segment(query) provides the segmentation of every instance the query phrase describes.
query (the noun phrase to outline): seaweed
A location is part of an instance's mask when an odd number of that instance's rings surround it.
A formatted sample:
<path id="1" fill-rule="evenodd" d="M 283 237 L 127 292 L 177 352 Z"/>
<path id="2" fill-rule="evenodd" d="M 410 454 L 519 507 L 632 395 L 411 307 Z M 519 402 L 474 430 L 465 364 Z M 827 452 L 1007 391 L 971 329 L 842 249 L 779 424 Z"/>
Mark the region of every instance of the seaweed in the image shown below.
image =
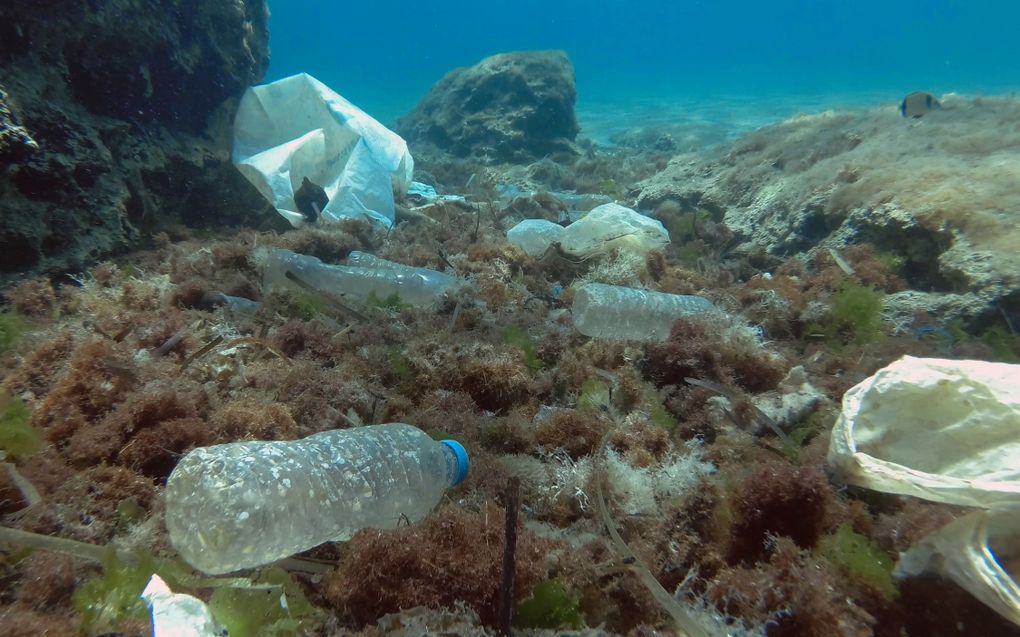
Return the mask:
<path id="1" fill-rule="evenodd" d="M 20 341 L 23 336 L 29 329 L 28 323 L 20 316 L 13 312 L 5 311 L 0 313 L 0 355 L 14 348 Z"/>
<path id="2" fill-rule="evenodd" d="M 386 347 L 386 357 L 389 368 L 388 371 L 389 377 L 399 383 L 410 381 L 415 375 L 410 363 L 403 353 L 402 348 L 399 344 L 394 344 Z"/>
<path id="3" fill-rule="evenodd" d="M 29 456 L 40 450 L 42 446 L 42 433 L 30 425 L 30 411 L 19 399 L 8 395 L 0 394 L 0 456 L 5 455 L 12 458 L 21 458 Z"/>
<path id="4" fill-rule="evenodd" d="M 320 621 L 320 612 L 308 601 L 300 587 L 289 573 L 279 568 L 269 568 L 261 571 L 253 579 L 250 587 L 240 587 L 224 586 L 216 588 L 211 597 L 208 606 L 216 621 L 226 627 L 231 637 L 279 637 L 303 634 Z"/>
<path id="5" fill-rule="evenodd" d="M 682 605 L 673 595 L 666 591 L 641 559 L 637 557 L 622 537 L 609 511 L 604 492 L 604 484 L 609 481 L 604 459 L 599 466 L 599 477 L 595 482 L 597 509 L 600 519 L 611 539 L 611 547 L 625 565 L 636 574 L 642 584 L 656 601 L 670 617 L 675 627 L 690 637 L 709 637 L 710 633 L 695 619 L 693 613 Z M 608 435 L 603 437 L 598 453 L 599 458 L 606 459 Z"/>
<path id="6" fill-rule="evenodd" d="M 824 332 L 829 340 L 845 339 L 850 343 L 857 345 L 864 345 L 874 341 L 881 335 L 882 312 L 884 294 L 876 289 L 847 281 L 830 299 L 830 321 Z"/>
<path id="7" fill-rule="evenodd" d="M 678 424 L 677 419 L 673 417 L 661 402 L 652 406 L 649 414 L 649 418 L 653 423 L 667 431 L 668 433 L 672 433 L 676 428 Z"/>
<path id="8" fill-rule="evenodd" d="M 851 579 L 875 589 L 888 601 L 898 596 L 898 590 L 892 576 L 895 559 L 879 547 L 874 541 L 863 535 L 853 531 L 851 525 L 845 523 L 838 526 L 835 532 L 821 539 L 817 548 L 818 554 L 837 566 L 849 575 Z"/>
<path id="9" fill-rule="evenodd" d="M 569 592 L 557 579 L 543 581 L 535 586 L 530 597 L 518 606 L 513 624 L 516 629 L 547 629 L 554 630 L 567 628 L 575 630 L 581 630 L 585 624 L 580 608 L 580 596 Z"/>
<path id="10" fill-rule="evenodd" d="M 577 401 L 577 409 L 601 411 L 609 409 L 611 399 L 610 388 L 606 383 L 593 379 L 583 383 L 581 387 L 581 393 Z"/>
<path id="11" fill-rule="evenodd" d="M 140 596 L 153 574 L 159 574 L 173 590 L 189 577 L 190 569 L 178 562 L 156 559 L 151 553 L 143 552 L 127 555 L 107 546 L 102 559 L 103 574 L 91 578 L 76 589 L 72 596 L 72 603 L 82 616 L 82 629 L 87 634 L 101 634 L 118 630 L 128 626 L 146 626 L 149 620 L 149 609 Z"/>
<path id="12" fill-rule="evenodd" d="M 517 326 L 507 326 L 502 332 L 502 339 L 503 343 L 517 348 L 523 353 L 525 365 L 532 371 L 536 371 L 541 368 L 542 363 L 537 353 L 537 349 L 533 340 L 527 332 L 527 331 Z"/>
<path id="13" fill-rule="evenodd" d="M 384 298 L 380 298 L 373 289 L 369 294 L 365 302 L 368 307 L 375 307 L 395 313 L 412 306 L 410 304 L 404 303 L 398 293 L 394 293 Z"/>
<path id="14" fill-rule="evenodd" d="M 979 340 L 991 350 L 991 360 L 995 362 L 1012 363 L 1020 363 L 1020 337 L 1010 331 L 1005 325 L 994 325 L 980 335 Z"/>

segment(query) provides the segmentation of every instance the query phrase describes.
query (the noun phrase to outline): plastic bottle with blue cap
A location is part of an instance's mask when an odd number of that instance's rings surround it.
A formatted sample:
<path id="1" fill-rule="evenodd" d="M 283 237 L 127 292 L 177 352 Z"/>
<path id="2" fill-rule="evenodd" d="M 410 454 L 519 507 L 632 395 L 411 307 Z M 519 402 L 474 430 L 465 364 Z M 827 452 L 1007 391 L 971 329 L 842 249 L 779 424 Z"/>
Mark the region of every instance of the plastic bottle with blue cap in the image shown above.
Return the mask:
<path id="1" fill-rule="evenodd" d="M 206 573 L 215 575 L 263 565 L 329 541 L 345 541 L 362 528 L 391 528 L 420 521 L 435 507 L 447 489 L 459 483 L 468 475 L 468 454 L 461 444 L 452 440 L 436 441 L 413 425 L 394 423 L 322 432 L 297 441 L 244 441 L 194 449 L 182 458 L 168 479 L 165 493 L 167 530 L 172 544 L 189 564 Z"/>

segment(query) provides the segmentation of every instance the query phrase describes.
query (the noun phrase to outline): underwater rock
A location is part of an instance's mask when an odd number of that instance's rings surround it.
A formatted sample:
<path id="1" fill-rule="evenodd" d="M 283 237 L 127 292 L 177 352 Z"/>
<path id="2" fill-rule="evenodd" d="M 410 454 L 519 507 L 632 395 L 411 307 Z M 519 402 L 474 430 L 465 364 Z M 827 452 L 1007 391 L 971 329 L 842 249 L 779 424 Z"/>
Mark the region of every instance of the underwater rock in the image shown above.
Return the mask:
<path id="1" fill-rule="evenodd" d="M 267 206 L 230 164 L 230 121 L 237 99 L 246 87 L 262 78 L 268 63 L 267 5 L 261 0 L 215 3 L 184 2 L 143 3 L 121 0 L 99 3 L 61 3 L 43 6 L 23 0 L 11 0 L 0 7 L 0 70 L 8 95 L 0 98 L 1 103 L 15 106 L 21 130 L 0 122 L 0 155 L 4 155 L 7 180 L 0 206 L 0 287 L 23 275 L 79 271 L 96 259 L 131 247 L 140 239 L 178 223 L 207 226 L 258 222 Z M 20 153 L 6 141 L 13 133 L 23 149 L 34 139 L 39 150 Z"/>
<path id="2" fill-rule="evenodd" d="M 438 82 L 412 112 L 399 121 L 397 130 L 413 147 L 418 144 L 431 145 L 459 157 L 468 157 L 487 162 L 528 163 L 551 153 L 564 152 L 574 153 L 573 142 L 579 130 L 574 111 L 576 92 L 573 68 L 565 53 L 558 51 L 504 53 L 489 57 L 472 67 L 453 70 Z"/>
<path id="3" fill-rule="evenodd" d="M 6 163 L 22 159 L 38 149 L 38 144 L 18 122 L 18 118 L 8 103 L 8 96 L 2 84 L 0 87 L 0 162 Z"/>
<path id="4" fill-rule="evenodd" d="M 638 206 L 649 210 L 670 201 L 686 210 L 704 209 L 719 215 L 744 242 L 743 249 L 763 245 L 771 254 L 809 259 L 819 251 L 867 242 L 897 263 L 896 274 L 904 278 L 911 289 L 939 295 L 972 295 L 974 304 L 940 303 L 933 315 L 942 321 L 988 322 L 999 314 L 998 303 L 1011 313 L 1020 294 L 1020 257 L 1014 247 L 1020 244 L 1020 199 L 1014 186 L 1020 179 L 1020 136 L 1011 125 L 1020 115 L 1020 101 L 1013 98 L 970 99 L 952 95 L 920 122 L 905 121 L 896 110 L 886 107 L 863 111 L 801 115 L 750 134 L 701 156 L 675 156 L 665 170 L 639 184 Z M 991 136 L 988 131 L 1009 131 Z"/>

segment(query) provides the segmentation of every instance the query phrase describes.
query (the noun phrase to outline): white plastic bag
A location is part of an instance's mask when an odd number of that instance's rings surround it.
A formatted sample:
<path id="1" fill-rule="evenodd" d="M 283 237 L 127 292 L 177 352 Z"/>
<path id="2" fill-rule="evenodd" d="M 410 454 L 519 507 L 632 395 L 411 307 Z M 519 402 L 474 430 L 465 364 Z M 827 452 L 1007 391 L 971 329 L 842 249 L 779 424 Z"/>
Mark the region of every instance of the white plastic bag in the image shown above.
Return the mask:
<path id="1" fill-rule="evenodd" d="M 586 215 L 566 228 L 560 243 L 563 251 L 578 258 L 586 258 L 606 254 L 615 249 L 621 252 L 643 255 L 652 250 L 664 248 L 669 242 L 669 235 L 662 223 L 616 203 L 606 203 L 595 208 Z"/>
<path id="2" fill-rule="evenodd" d="M 842 413 L 833 428 L 827 460 L 830 467 L 847 482 L 871 489 L 983 509 L 964 516 L 921 539 L 902 555 L 894 574 L 905 578 L 929 571 L 948 577 L 1006 618 L 1020 626 L 1020 589 L 1015 578 L 1020 574 L 1020 456 L 1020 365 L 968 360 L 923 359 L 906 356 L 879 371 L 844 394 Z"/>
<path id="3" fill-rule="evenodd" d="M 537 258 L 543 256 L 553 243 L 561 241 L 565 231 L 563 226 L 544 219 L 524 219 L 507 232 L 507 238 L 510 243 L 520 248 L 528 255 Z"/>
<path id="4" fill-rule="evenodd" d="M 215 621 L 205 603 L 190 595 L 174 593 L 159 575 L 153 574 L 141 597 L 151 609 L 153 630 L 153 637 L 217 637 L 226 634 Z"/>
<path id="5" fill-rule="evenodd" d="M 299 74 L 275 82 L 249 88 L 242 98 L 234 123 L 233 161 L 240 171 L 293 226 L 301 226 L 306 220 L 294 202 L 294 194 L 305 177 L 324 189 L 329 200 L 319 219 L 330 221 L 346 218 L 368 218 L 390 226 L 395 216 L 393 189 L 406 193 L 412 177 L 414 163 L 404 140 L 310 75 Z"/>
<path id="6" fill-rule="evenodd" d="M 966 360 L 925 359 L 905 356 L 847 391 L 843 399 L 843 410 L 833 429 L 827 461 L 848 483 L 884 492 L 915 496 L 933 501 L 985 508 L 1020 507 L 1020 365 Z"/>

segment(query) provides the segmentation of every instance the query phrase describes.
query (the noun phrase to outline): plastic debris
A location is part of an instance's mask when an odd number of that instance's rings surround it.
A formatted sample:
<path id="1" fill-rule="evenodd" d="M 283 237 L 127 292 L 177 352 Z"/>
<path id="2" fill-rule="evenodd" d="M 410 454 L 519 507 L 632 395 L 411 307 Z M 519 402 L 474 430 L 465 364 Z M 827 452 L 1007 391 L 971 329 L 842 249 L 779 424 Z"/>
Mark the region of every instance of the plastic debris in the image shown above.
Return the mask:
<path id="1" fill-rule="evenodd" d="M 928 572 L 935 572 L 954 581 L 985 604 L 1015 624 L 1020 625 L 1020 587 L 1016 576 L 1020 573 L 1020 545 L 1016 541 L 1020 526 L 1020 510 L 1001 511 L 975 511 L 950 523 L 919 541 L 902 555 L 893 573 L 896 578 L 906 578 Z"/>
<path id="2" fill-rule="evenodd" d="M 828 453 L 828 463 L 848 483 L 885 492 L 916 496 L 933 501 L 985 508 L 1020 507 L 1020 396 L 1020 365 L 967 360 L 925 359 L 905 356 L 847 391 L 843 399 L 843 410 L 834 427 Z"/>
<path id="3" fill-rule="evenodd" d="M 963 516 L 922 539 L 903 553 L 894 573 L 900 579 L 931 571 L 949 578 L 1004 617 L 1020 626 L 1020 589 L 1015 578 L 1020 566 L 1020 549 L 1014 540 L 1020 533 L 1020 398 L 1020 365 L 968 360 L 923 359 L 905 356 L 849 390 L 843 398 L 843 411 L 833 429 L 827 460 L 837 476 L 852 484 L 881 491 L 985 509 Z"/>
<path id="4" fill-rule="evenodd" d="M 533 197 L 541 192 L 550 195 L 561 202 L 571 210 L 576 211 L 588 211 L 600 205 L 612 202 L 612 198 L 603 194 L 587 193 L 580 194 L 570 191 L 538 191 L 526 190 L 510 184 L 499 184 L 496 188 L 498 194 L 503 201 L 508 201 L 520 197 Z"/>
<path id="5" fill-rule="evenodd" d="M 190 595 L 174 593 L 159 575 L 154 574 L 140 596 L 152 610 L 153 637 L 225 637 L 226 631 L 216 623 L 205 603 Z"/>
<path id="6" fill-rule="evenodd" d="M 668 339 L 673 323 L 683 316 L 698 315 L 718 310 L 709 300 L 698 296 L 668 294 L 632 288 L 595 283 L 590 283 L 578 287 L 575 293 L 572 309 L 573 322 L 576 329 L 586 336 L 619 340 L 662 341 Z"/>
<path id="7" fill-rule="evenodd" d="M 455 277 L 436 271 L 408 266 L 356 251 L 349 254 L 347 266 L 326 264 L 316 258 L 282 249 L 270 249 L 256 252 L 256 259 L 263 269 L 263 285 L 268 289 L 298 289 L 308 286 L 320 292 L 365 303 L 374 298 L 383 303 L 391 299 L 399 303 L 426 307 L 438 301 L 456 282 Z"/>
<path id="8" fill-rule="evenodd" d="M 422 205 L 433 203 L 439 201 L 465 201 L 465 197 L 458 195 L 439 195 L 433 186 L 418 182 L 412 181 L 408 188 L 407 195 L 408 199 L 417 204 Z"/>
<path id="9" fill-rule="evenodd" d="M 325 191 L 329 201 L 319 212 L 318 219 L 327 222 L 347 218 L 367 218 L 389 226 L 395 218 L 393 191 L 406 192 L 413 173 L 413 161 L 404 140 L 310 75 L 299 74 L 271 83 L 249 88 L 241 99 L 234 124 L 233 161 L 240 171 L 293 226 L 301 226 L 312 218 L 300 210 L 294 196 L 306 178 Z"/>
<path id="10" fill-rule="evenodd" d="M 510 243 L 520 248 L 531 257 L 540 257 L 544 255 L 553 243 L 561 241 L 565 231 L 563 226 L 544 219 L 525 219 L 516 225 L 507 232 L 507 238 Z"/>
<path id="11" fill-rule="evenodd" d="M 421 521 L 451 487 L 463 481 L 469 469 L 466 449 L 453 440 L 436 441 L 419 429 L 408 424 L 394 423 L 320 432 L 296 441 L 247 441 L 196 448 L 183 457 L 166 481 L 166 523 L 171 543 L 188 563 L 208 574 L 218 574 L 263 565 L 329 541 L 346 541 L 361 528 L 396 528 L 403 520 L 409 523 Z"/>
<path id="12" fill-rule="evenodd" d="M 642 255 L 652 250 L 664 248 L 669 242 L 669 235 L 662 223 L 616 203 L 608 203 L 599 206 L 577 221 L 567 227 L 560 243 L 563 251 L 578 258 L 588 258 L 608 253 L 613 250 Z"/>

